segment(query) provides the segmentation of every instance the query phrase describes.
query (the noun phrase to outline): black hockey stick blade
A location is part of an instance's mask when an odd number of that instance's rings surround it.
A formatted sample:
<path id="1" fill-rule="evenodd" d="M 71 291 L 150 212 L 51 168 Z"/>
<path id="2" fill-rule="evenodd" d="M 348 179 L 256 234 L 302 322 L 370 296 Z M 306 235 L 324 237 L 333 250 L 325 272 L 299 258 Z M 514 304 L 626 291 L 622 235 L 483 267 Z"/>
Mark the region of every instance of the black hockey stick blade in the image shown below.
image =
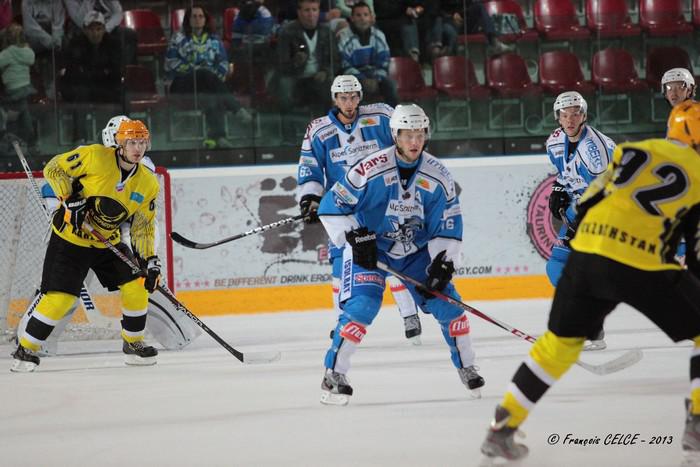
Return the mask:
<path id="1" fill-rule="evenodd" d="M 177 232 L 171 232 L 170 236 L 172 240 L 179 244 L 188 248 L 198 249 L 209 248 L 205 244 L 201 244 L 188 239 L 183 236 Z"/>
<path id="2" fill-rule="evenodd" d="M 256 228 L 242 233 L 209 243 L 200 243 L 186 238 L 177 232 L 171 232 L 170 235 L 171 239 L 177 243 L 185 247 L 195 249 L 206 249 L 233 241 L 248 236 L 266 231 L 290 223 L 304 219 L 304 215 L 299 215 L 287 218 L 265 225 Z"/>

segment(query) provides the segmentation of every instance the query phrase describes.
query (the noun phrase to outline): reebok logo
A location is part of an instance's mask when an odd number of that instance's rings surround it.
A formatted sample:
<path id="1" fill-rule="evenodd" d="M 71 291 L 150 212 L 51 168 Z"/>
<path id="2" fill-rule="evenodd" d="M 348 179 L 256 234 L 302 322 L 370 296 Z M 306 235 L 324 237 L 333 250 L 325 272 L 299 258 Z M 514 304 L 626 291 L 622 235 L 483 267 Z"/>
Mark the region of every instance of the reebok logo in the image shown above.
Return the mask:
<path id="1" fill-rule="evenodd" d="M 343 328 L 340 333 L 342 337 L 358 345 L 366 334 L 366 328 L 362 325 L 358 323 L 354 322 L 348 322 Z"/>
<path id="2" fill-rule="evenodd" d="M 449 327 L 449 335 L 452 337 L 456 337 L 462 335 L 468 335 L 470 331 L 469 323 L 466 315 L 462 315 L 462 316 L 451 321 Z"/>

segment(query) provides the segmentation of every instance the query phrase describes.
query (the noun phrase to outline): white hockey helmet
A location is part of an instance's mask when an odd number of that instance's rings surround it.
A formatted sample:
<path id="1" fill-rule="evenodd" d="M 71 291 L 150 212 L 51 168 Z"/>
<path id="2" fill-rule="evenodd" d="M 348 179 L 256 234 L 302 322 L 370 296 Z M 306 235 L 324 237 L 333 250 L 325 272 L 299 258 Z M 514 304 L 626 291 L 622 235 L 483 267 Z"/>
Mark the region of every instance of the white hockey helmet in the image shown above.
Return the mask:
<path id="1" fill-rule="evenodd" d="M 587 103 L 581 94 L 575 91 L 568 91 L 558 95 L 553 106 L 555 121 L 558 121 L 560 110 L 570 107 L 580 107 L 581 111 L 584 115 L 587 115 Z"/>
<path id="2" fill-rule="evenodd" d="M 331 87 L 331 97 L 334 101 L 337 93 L 343 93 L 358 92 L 361 101 L 363 97 L 363 92 L 361 84 L 355 76 L 351 75 L 337 75 L 334 80 Z"/>
<path id="3" fill-rule="evenodd" d="M 665 85 L 672 82 L 684 82 L 686 86 L 691 92 L 690 96 L 693 97 L 695 90 L 695 80 L 691 72 L 684 68 L 672 68 L 664 73 L 661 80 L 661 93 L 665 95 Z"/>
<path id="4" fill-rule="evenodd" d="M 122 115 L 117 115 L 110 119 L 105 127 L 102 131 L 102 141 L 104 146 L 111 147 L 117 147 L 118 145 L 115 138 L 116 133 L 119 127 L 123 121 L 129 120 L 128 116 Z"/>
<path id="5" fill-rule="evenodd" d="M 411 130 L 426 129 L 426 139 L 430 139 L 430 122 L 428 117 L 422 108 L 415 104 L 398 104 L 394 110 L 389 123 L 394 141 L 397 139 L 399 130 L 403 129 Z"/>

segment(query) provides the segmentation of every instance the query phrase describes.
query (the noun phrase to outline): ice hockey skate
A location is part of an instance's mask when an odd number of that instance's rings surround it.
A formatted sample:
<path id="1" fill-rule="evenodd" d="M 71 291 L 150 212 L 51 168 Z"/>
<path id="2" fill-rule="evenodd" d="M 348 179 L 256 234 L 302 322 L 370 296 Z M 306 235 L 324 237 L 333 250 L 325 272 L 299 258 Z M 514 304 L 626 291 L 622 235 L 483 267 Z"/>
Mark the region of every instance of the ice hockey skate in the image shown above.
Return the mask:
<path id="1" fill-rule="evenodd" d="M 40 358 L 34 352 L 18 344 L 17 350 L 12 354 L 13 362 L 9 371 L 21 373 L 33 372 L 40 363 Z"/>
<path id="2" fill-rule="evenodd" d="M 124 341 L 123 344 L 123 351 L 125 355 L 125 363 L 128 365 L 142 366 L 153 365 L 157 363 L 156 356 L 158 355 L 158 351 L 154 347 L 145 345 L 142 341 L 138 341 L 131 343 Z"/>
<path id="3" fill-rule="evenodd" d="M 348 404 L 350 397 L 353 393 L 353 389 L 350 385 L 345 375 L 336 372 L 330 369 L 327 369 L 321 385 L 322 390 L 320 402 L 327 405 L 339 405 L 343 406 Z"/>
<path id="4" fill-rule="evenodd" d="M 605 334 L 602 329 L 599 334 L 596 337 L 596 338 L 586 342 L 583 348 L 583 351 L 591 351 L 602 350 L 606 349 L 607 345 L 604 339 Z"/>
<path id="5" fill-rule="evenodd" d="M 473 365 L 468 367 L 459 369 L 458 370 L 459 375 L 461 380 L 470 391 L 473 398 L 481 398 L 481 392 L 480 388 L 484 386 L 485 382 L 484 378 L 480 376 L 477 372 L 477 368 Z"/>
<path id="6" fill-rule="evenodd" d="M 421 345 L 421 340 L 422 328 L 421 324 L 420 319 L 417 313 L 416 314 L 402 318 L 404 319 L 405 337 L 414 345 Z"/>
<path id="7" fill-rule="evenodd" d="M 506 424 L 510 417 L 510 413 L 500 405 L 496 407 L 496 412 L 486 438 L 482 444 L 481 449 L 482 454 L 491 457 L 501 457 L 510 460 L 515 460 L 520 459 L 527 455 L 529 451 L 526 445 L 516 443 L 514 437 L 516 433 L 523 438 L 524 436 L 517 428 L 507 427 Z"/>

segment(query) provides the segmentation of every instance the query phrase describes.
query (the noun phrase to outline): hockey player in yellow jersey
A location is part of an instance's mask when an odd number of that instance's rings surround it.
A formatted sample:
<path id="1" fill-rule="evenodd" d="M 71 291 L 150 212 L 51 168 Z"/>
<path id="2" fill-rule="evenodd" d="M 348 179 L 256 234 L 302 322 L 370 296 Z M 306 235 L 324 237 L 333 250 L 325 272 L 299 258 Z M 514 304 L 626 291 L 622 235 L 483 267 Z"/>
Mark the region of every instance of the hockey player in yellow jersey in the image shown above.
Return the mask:
<path id="1" fill-rule="evenodd" d="M 120 124 L 116 134 L 117 148 L 96 145 L 81 146 L 51 159 L 44 169 L 44 175 L 62 205 L 53 214 L 51 237 L 48 244 L 43 268 L 40 299 L 15 352 L 11 370 L 19 372 L 33 371 L 39 363 L 39 357 L 35 353 L 76 300 L 89 269 L 93 270 L 103 286 L 111 290 L 119 289 L 121 297 L 123 350 L 127 364 L 150 365 L 156 362 L 157 349 L 143 344 L 149 293 L 157 287 L 160 275 L 160 262 L 155 253 L 155 212 L 159 186 L 154 174 L 139 163 L 150 146 L 150 133 L 144 124 L 137 120 L 125 120 Z M 145 266 L 146 278 L 140 277 L 99 240 L 88 233 L 83 224 L 88 223 L 127 255 L 131 255 L 130 251 L 120 243 L 120 224 L 133 216 L 130 241 Z"/>
<path id="2" fill-rule="evenodd" d="M 691 388 L 682 446 L 686 451 L 700 451 L 700 102 L 686 101 L 674 107 L 669 118 L 667 139 L 653 139 L 616 146 L 609 169 L 592 183 L 578 202 L 578 229 L 571 243 L 572 251 L 555 292 L 547 330 L 533 345 L 527 358 L 517 370 L 504 397 L 498 406 L 481 451 L 487 456 L 517 459 L 526 455 L 529 448 L 514 441 L 514 434 L 542 396 L 578 359 L 585 339 L 599 328 L 608 314 L 620 303 L 627 303 L 645 315 L 675 342 L 688 339 L 694 342 L 690 365 Z M 673 258 L 682 236 L 687 243 L 687 271 Z"/>

